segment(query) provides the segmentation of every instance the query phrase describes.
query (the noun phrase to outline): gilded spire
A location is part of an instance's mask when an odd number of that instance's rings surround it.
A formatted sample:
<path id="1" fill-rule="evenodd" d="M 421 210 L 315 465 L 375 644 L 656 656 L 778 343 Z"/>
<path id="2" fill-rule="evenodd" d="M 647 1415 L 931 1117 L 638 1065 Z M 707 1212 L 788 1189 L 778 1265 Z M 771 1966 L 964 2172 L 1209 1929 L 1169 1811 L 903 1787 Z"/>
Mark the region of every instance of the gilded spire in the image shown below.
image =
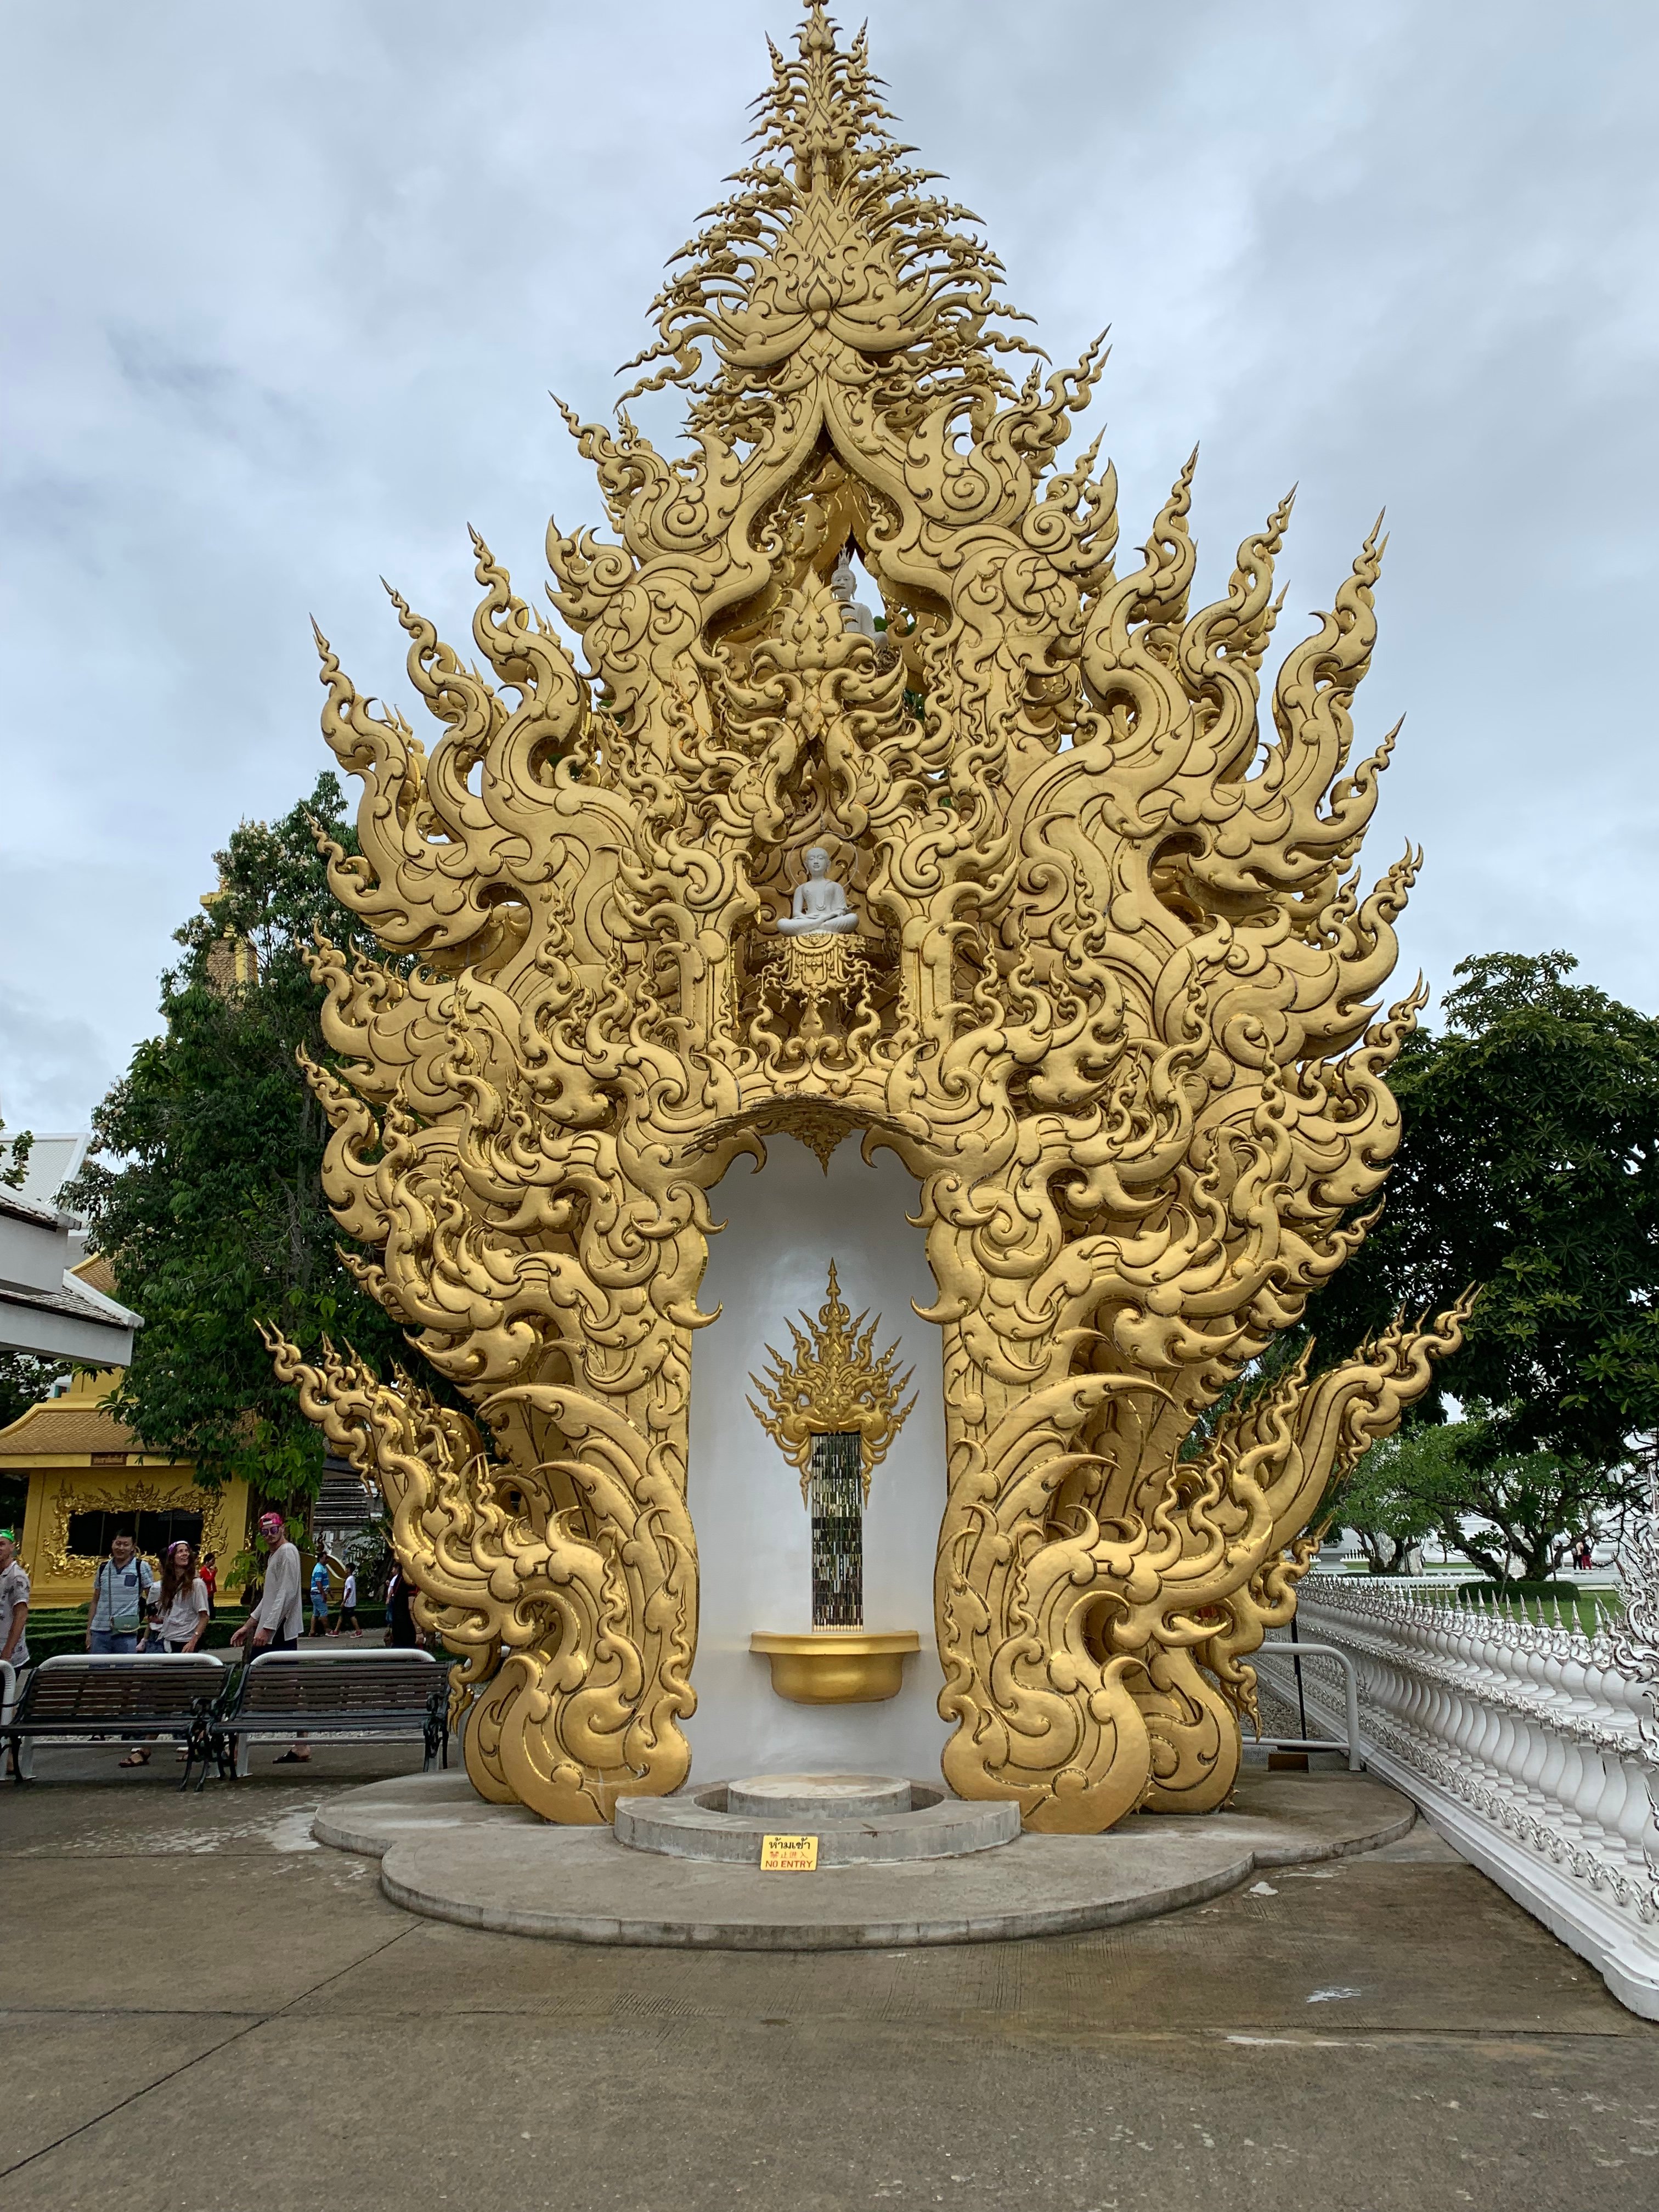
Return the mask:
<path id="1" fill-rule="evenodd" d="M 669 362 L 624 396 L 678 382 L 693 389 L 692 426 L 731 445 L 753 435 L 768 404 L 816 376 L 872 390 L 884 413 L 901 423 L 938 404 L 1012 397 L 1013 386 L 991 360 L 995 352 L 1032 352 L 994 325 L 1017 313 L 994 297 L 1002 266 L 980 236 L 956 227 L 978 218 L 932 191 L 935 173 L 905 164 L 911 149 L 891 137 L 862 32 L 843 50 L 823 7 L 812 5 L 799 31 L 795 59 L 771 49 L 773 82 L 758 101 L 757 153 L 728 180 L 738 190 L 710 211 L 704 228 L 674 258 L 681 268 L 653 303 L 660 337 L 629 367 Z M 718 366 L 702 379 L 703 344 L 712 345 Z"/>

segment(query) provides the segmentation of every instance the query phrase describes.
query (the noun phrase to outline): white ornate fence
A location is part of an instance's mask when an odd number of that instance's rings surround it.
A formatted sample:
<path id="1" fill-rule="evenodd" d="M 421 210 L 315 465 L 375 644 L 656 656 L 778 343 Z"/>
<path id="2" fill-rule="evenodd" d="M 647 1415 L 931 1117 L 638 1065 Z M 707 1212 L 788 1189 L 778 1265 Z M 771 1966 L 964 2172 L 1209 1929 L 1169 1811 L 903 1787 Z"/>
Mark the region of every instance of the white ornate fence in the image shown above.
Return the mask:
<path id="1" fill-rule="evenodd" d="M 1659 2019 L 1659 1516 L 1655 1516 L 1623 1563 L 1626 1616 L 1587 1634 L 1539 1610 L 1522 1620 L 1478 1599 L 1315 1572 L 1301 1586 L 1299 1634 L 1346 1651 L 1358 1671 L 1365 1764 L 1408 1794 L 1455 1846 L 1601 1972 L 1614 1996 L 1644 2017 Z M 1310 1656 L 1300 1664 L 1310 1722 L 1344 1733 L 1344 1684 L 1338 1662 Z M 1263 1680 L 1282 1694 L 1291 1686 L 1290 1639 L 1276 1637 L 1261 1653 Z"/>

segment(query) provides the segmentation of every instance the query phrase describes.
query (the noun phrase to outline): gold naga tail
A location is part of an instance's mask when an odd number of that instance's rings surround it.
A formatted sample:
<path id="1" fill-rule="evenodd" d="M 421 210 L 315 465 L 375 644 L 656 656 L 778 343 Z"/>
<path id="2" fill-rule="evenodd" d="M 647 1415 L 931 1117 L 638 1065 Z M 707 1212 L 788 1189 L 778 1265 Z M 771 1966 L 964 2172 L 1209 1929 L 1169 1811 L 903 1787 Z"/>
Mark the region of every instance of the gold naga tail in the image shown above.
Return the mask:
<path id="1" fill-rule="evenodd" d="M 1189 461 L 1137 557 L 1119 565 L 1114 473 L 1060 452 L 1103 372 L 1098 343 L 1071 369 L 1009 374 L 1024 345 L 989 249 L 890 133 L 862 35 L 845 45 L 817 5 L 773 70 L 754 156 L 671 268 L 637 390 L 684 389 L 690 458 L 661 456 L 619 407 L 613 428 L 566 417 L 604 499 L 611 533 L 548 532 L 556 623 L 531 610 L 480 539 L 471 664 L 394 594 L 411 684 L 441 731 L 429 756 L 397 710 L 375 711 L 320 639 L 327 741 L 362 787 L 356 857 L 329 848 L 332 889 L 385 948 L 384 964 L 315 949 L 334 1071 L 310 1071 L 333 1128 L 324 1183 L 362 1279 L 473 1418 L 341 1354 L 272 1347 L 311 1416 L 387 1496 L 398 1559 L 477 1692 L 465 1751 L 477 1787 L 562 1821 L 606 1820 L 618 1791 L 669 1791 L 686 1777 L 696 1638 L 697 1552 L 685 1491 L 690 1357 L 715 1184 L 775 1133 L 892 1149 L 915 1178 L 944 1349 L 947 1455 L 935 1593 L 951 1786 L 1018 1801 L 1030 1827 L 1099 1831 L 1138 1805 L 1201 1811 L 1228 1795 L 1263 1626 L 1287 1617 L 1310 1547 L 1297 1541 L 1334 1469 L 1392 1425 L 1461 1334 L 1462 1306 L 1429 1328 L 1398 1327 L 1333 1374 L 1292 1372 L 1188 1449 L 1196 1425 L 1354 1249 L 1400 1136 L 1386 1074 L 1421 999 L 1378 1012 L 1418 855 L 1409 850 L 1364 892 L 1355 864 L 1393 738 L 1355 759 L 1352 704 L 1374 647 L 1376 532 L 1259 706 L 1288 499 L 1240 547 L 1224 598 L 1194 610 Z M 830 939 L 779 935 L 810 850 L 822 847 L 857 926 Z M 849 621 L 830 580 L 850 554 L 882 602 L 881 622 Z"/>

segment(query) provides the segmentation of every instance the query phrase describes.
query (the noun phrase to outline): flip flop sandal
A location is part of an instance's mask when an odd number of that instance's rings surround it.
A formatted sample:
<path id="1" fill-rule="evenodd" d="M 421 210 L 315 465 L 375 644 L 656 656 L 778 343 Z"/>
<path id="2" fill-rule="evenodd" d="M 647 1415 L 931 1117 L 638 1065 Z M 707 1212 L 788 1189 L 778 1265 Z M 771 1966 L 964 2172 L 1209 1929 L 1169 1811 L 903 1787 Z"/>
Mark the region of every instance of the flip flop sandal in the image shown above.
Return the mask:
<path id="1" fill-rule="evenodd" d="M 149 1754 L 135 1753 L 123 1758 L 118 1764 L 121 1768 L 134 1768 L 147 1765 L 149 1762 Z"/>
<path id="2" fill-rule="evenodd" d="M 280 1755 L 273 1760 L 273 1764 L 310 1764 L 310 1754 L 300 1754 L 290 1750 Z"/>

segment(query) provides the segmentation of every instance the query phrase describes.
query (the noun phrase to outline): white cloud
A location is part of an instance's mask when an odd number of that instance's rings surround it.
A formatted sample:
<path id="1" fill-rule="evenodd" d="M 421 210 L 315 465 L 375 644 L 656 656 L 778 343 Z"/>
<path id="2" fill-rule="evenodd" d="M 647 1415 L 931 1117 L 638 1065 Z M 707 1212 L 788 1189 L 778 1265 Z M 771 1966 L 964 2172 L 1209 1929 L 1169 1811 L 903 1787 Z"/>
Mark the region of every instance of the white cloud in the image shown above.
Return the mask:
<path id="1" fill-rule="evenodd" d="M 307 616 L 314 610 L 361 684 L 398 694 L 402 654 L 376 580 L 383 572 L 455 635 L 469 611 L 468 519 L 532 583 L 546 515 L 597 520 L 599 508 L 544 392 L 551 386 L 591 416 L 607 407 L 661 270 L 739 154 L 765 49 L 793 27 L 787 0 L 644 1 L 605 12 L 547 0 L 508 16 L 434 0 L 291 0 L 280 10 L 62 0 L 6 18 L 5 313 L 4 823 L 0 972 L 35 1011 L 11 1035 L 6 1106 L 33 1082 L 75 1122 L 155 1019 L 155 981 L 232 824 L 291 805 L 324 762 Z M 1632 5 L 1393 0 L 1364 11 L 1294 0 L 1267 10 L 1058 0 L 1030 21 L 996 0 L 874 0 L 871 36 L 905 132 L 981 215 L 1051 354 L 1066 356 L 1109 319 L 1115 349 L 1102 398 L 1133 540 L 1195 437 L 1204 441 L 1195 518 L 1210 580 L 1291 480 L 1302 487 L 1286 568 L 1292 610 L 1323 604 L 1385 501 L 1392 533 L 1364 730 L 1410 714 L 1370 852 L 1378 867 L 1411 836 L 1429 849 L 1405 945 L 1439 988 L 1465 951 L 1565 944 L 1595 981 L 1653 1005 L 1653 933 L 1631 910 L 1656 844 L 1647 701 L 1634 682 L 1656 547 L 1653 100 L 1659 18 Z"/>

